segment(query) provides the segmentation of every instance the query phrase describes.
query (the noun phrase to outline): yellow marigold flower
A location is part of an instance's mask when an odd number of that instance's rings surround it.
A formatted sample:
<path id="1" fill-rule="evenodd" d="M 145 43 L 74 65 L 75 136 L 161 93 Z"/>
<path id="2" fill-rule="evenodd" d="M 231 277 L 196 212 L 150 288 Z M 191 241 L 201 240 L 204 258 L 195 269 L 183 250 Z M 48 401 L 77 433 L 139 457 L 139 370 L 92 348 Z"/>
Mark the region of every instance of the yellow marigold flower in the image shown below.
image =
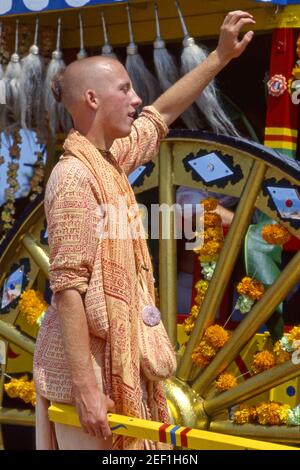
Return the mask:
<path id="1" fill-rule="evenodd" d="M 296 326 L 289 332 L 288 337 L 289 335 L 289 341 L 295 341 L 300 340 L 300 326 Z"/>
<path id="2" fill-rule="evenodd" d="M 17 379 L 11 379 L 10 383 L 4 384 L 4 389 L 10 398 L 18 398 L 19 396 L 21 385 L 19 380 Z"/>
<path id="3" fill-rule="evenodd" d="M 205 211 L 214 211 L 217 209 L 218 203 L 217 199 L 213 198 L 207 198 L 200 201 L 200 204 L 203 205 Z"/>
<path id="4" fill-rule="evenodd" d="M 232 374 L 228 373 L 225 373 L 221 374 L 216 382 L 216 387 L 218 391 L 223 392 L 231 389 L 237 385 L 237 383 L 236 379 Z"/>
<path id="5" fill-rule="evenodd" d="M 185 333 L 189 335 L 192 331 L 194 327 L 194 318 L 190 316 L 184 321 L 183 326 Z"/>
<path id="6" fill-rule="evenodd" d="M 276 365 L 276 362 L 275 357 L 273 353 L 267 350 L 263 350 L 265 351 L 258 352 L 254 357 L 252 367 L 254 374 L 258 374 L 264 371 L 268 370 L 272 368 Z"/>
<path id="7" fill-rule="evenodd" d="M 204 280 L 200 280 L 195 284 L 195 288 L 199 294 L 205 295 L 205 294 L 207 290 L 209 285 L 208 281 Z"/>
<path id="8" fill-rule="evenodd" d="M 202 304 L 204 299 L 204 295 L 200 294 L 198 294 L 195 298 L 195 302 L 199 308 L 200 308 Z"/>
<path id="9" fill-rule="evenodd" d="M 289 411 L 291 409 L 290 405 L 286 404 L 283 404 L 280 409 L 279 411 L 279 415 L 281 423 L 286 425 L 288 423 Z"/>
<path id="10" fill-rule="evenodd" d="M 253 280 L 249 277 L 245 276 L 242 280 L 238 285 L 237 288 L 237 292 L 241 295 L 245 295 L 249 297 L 250 299 L 255 300 L 259 300 L 262 296 L 263 295 L 265 290 L 263 285 L 260 281 Z"/>
<path id="11" fill-rule="evenodd" d="M 279 224 L 271 224 L 263 227 L 261 234 L 262 234 L 262 237 L 267 243 L 275 245 L 282 245 L 288 242 L 291 237 L 291 235 L 287 229 L 283 226 Z"/>
<path id="12" fill-rule="evenodd" d="M 191 313 L 190 311 L 191 316 L 195 319 L 198 317 L 200 309 L 198 305 L 194 305 L 191 309 Z"/>
<path id="13" fill-rule="evenodd" d="M 256 411 L 255 407 L 250 406 L 246 404 L 241 404 L 235 412 L 234 415 L 234 422 L 237 424 L 242 424 L 251 423 L 255 422 L 256 416 Z"/>
<path id="14" fill-rule="evenodd" d="M 288 352 L 283 350 L 279 341 L 277 341 L 273 349 L 273 353 L 275 357 L 276 364 L 281 364 L 286 362 L 290 360 L 291 358 L 291 353 Z"/>
<path id="15" fill-rule="evenodd" d="M 211 241 L 219 242 L 223 240 L 223 232 L 221 228 L 209 227 L 204 231 L 204 242 L 205 244 Z"/>
<path id="16" fill-rule="evenodd" d="M 259 424 L 264 425 L 278 425 L 283 424 L 282 419 L 281 421 L 280 413 L 282 405 L 276 402 L 263 402 L 263 403 L 256 406 L 257 418 Z"/>
<path id="17" fill-rule="evenodd" d="M 219 349 L 224 346 L 224 344 L 228 341 L 229 337 L 229 335 L 227 331 L 222 327 L 221 326 L 216 324 L 217 325 L 212 325 L 206 329 L 203 338 L 211 347 L 218 350 Z"/>
<path id="18" fill-rule="evenodd" d="M 26 317 L 26 321 L 31 325 L 35 324 L 38 319 L 43 312 L 48 308 L 48 304 L 44 301 L 43 296 L 41 293 L 32 289 L 29 289 L 22 294 L 19 303 L 20 313 Z"/>

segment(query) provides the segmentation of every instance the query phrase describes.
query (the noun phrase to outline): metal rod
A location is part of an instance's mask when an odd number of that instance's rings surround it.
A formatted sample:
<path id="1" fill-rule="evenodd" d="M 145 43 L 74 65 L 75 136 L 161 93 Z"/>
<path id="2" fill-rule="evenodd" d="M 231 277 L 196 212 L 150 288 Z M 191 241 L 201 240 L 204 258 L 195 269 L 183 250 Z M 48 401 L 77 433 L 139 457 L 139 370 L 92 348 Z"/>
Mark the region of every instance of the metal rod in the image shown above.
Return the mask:
<path id="1" fill-rule="evenodd" d="M 35 412 L 32 410 L 24 410 L 5 408 L 0 408 L 0 424 L 7 424 L 23 426 L 35 426 Z"/>
<path id="2" fill-rule="evenodd" d="M 300 277 L 300 250 L 293 258 L 287 266 L 281 273 L 276 281 L 265 293 L 261 299 L 252 309 L 242 321 L 233 333 L 230 339 L 218 353 L 212 362 L 203 372 L 199 378 L 194 381 L 193 388 L 200 394 L 204 393 L 208 386 L 221 371 L 225 370 L 227 366 L 231 363 L 251 337 L 256 333 L 260 326 L 268 320 L 276 308 L 299 281 Z M 269 375 L 272 372 L 268 371 Z"/>
<path id="3" fill-rule="evenodd" d="M 254 376 L 233 388 L 211 399 L 204 401 L 203 405 L 206 412 L 210 417 L 220 411 L 232 406 L 243 401 L 245 401 L 275 387 L 300 375 L 300 365 L 294 365 L 292 360 Z"/>
<path id="4" fill-rule="evenodd" d="M 34 351 L 35 345 L 34 341 L 19 331 L 12 325 L 1 320 L 0 321 L 0 337 L 1 337 L 19 347 L 23 350 L 33 355 Z"/>
<path id="5" fill-rule="evenodd" d="M 28 252 L 32 257 L 34 261 L 39 267 L 43 272 L 47 279 L 49 278 L 49 260 L 48 256 L 44 251 L 32 237 L 31 235 L 25 234 L 21 239 L 22 242 Z"/>
<path id="6" fill-rule="evenodd" d="M 163 218 L 160 212 L 159 260 L 159 283 L 160 307 L 163 321 L 169 336 L 174 346 L 177 344 L 177 323 L 176 319 L 177 313 L 176 291 L 177 253 L 177 249 L 175 237 L 175 233 L 174 220 L 175 216 L 174 211 L 169 211 L 169 227 L 164 227 L 170 230 L 165 240 L 162 236 L 162 224 L 166 225 L 167 216 Z M 171 148 L 170 144 L 162 142 L 159 159 L 159 199 L 161 207 L 164 204 L 167 210 L 173 207 L 175 200 L 175 192 L 173 184 L 173 163 Z"/>
<path id="7" fill-rule="evenodd" d="M 213 321 L 221 303 L 229 279 L 232 273 L 238 254 L 251 219 L 257 197 L 260 191 L 261 185 L 263 181 L 266 169 L 266 165 L 262 162 L 256 161 L 253 165 L 238 206 L 229 232 L 226 238 L 225 243 L 216 267 L 215 273 L 211 281 L 204 300 L 202 307 L 179 367 L 176 375 L 180 379 L 185 381 L 190 378 L 190 374 L 193 368 L 191 357 L 193 351 L 201 339 L 205 330 Z"/>

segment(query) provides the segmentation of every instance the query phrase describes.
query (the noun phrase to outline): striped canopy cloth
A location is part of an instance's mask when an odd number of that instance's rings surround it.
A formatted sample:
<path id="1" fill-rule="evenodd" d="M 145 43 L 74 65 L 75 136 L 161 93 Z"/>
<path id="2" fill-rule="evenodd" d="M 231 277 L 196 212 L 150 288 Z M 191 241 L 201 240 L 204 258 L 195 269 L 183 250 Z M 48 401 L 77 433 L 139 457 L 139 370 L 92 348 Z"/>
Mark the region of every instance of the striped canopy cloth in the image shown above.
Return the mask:
<path id="1" fill-rule="evenodd" d="M 128 0 L 0 0 L 0 16 L 29 13 L 34 13 L 46 11 L 57 10 L 62 10 L 87 6 L 102 5 L 123 3 L 127 3 Z"/>

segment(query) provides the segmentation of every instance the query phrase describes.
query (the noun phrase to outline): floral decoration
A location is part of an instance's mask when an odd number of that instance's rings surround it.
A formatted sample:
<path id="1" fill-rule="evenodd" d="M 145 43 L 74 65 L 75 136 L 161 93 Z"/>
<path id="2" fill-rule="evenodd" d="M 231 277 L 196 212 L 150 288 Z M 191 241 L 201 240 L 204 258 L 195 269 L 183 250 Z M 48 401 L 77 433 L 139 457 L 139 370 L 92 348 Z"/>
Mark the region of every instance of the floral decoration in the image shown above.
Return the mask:
<path id="1" fill-rule="evenodd" d="M 223 392 L 229 390 L 233 388 L 237 385 L 237 381 L 235 377 L 232 374 L 228 373 L 224 373 L 222 374 L 221 374 L 216 382 L 216 387 L 219 392 Z"/>
<path id="2" fill-rule="evenodd" d="M 271 224 L 263 227 L 262 232 L 262 237 L 268 244 L 279 245 L 283 245 L 289 241 L 291 237 L 291 235 L 287 229 L 283 226 L 279 224 Z"/>
<path id="3" fill-rule="evenodd" d="M 229 338 L 229 334 L 224 328 L 219 325 L 215 324 L 207 328 L 204 334 L 202 339 L 197 347 L 193 351 L 192 356 L 192 360 L 198 367 L 202 368 L 207 366 L 216 355 L 219 350 L 225 345 Z"/>
<path id="4" fill-rule="evenodd" d="M 47 310 L 48 306 L 47 302 L 45 302 L 41 293 L 32 289 L 30 289 L 22 293 L 19 303 L 20 314 L 24 316 L 29 324 L 32 325 L 36 324 L 40 326 L 45 312 Z"/>
<path id="5" fill-rule="evenodd" d="M 29 380 L 28 376 L 24 375 L 19 379 L 11 378 L 10 382 L 4 385 L 4 389 L 10 398 L 19 398 L 25 402 L 29 404 L 29 403 L 34 407 L 36 403 L 36 394 L 33 380 Z"/>
<path id="6" fill-rule="evenodd" d="M 261 298 L 265 291 L 263 284 L 247 276 L 242 279 L 242 280 L 237 287 L 237 291 L 240 295 L 237 301 L 235 308 L 239 310 L 243 314 L 248 313 L 251 309 L 255 302 Z"/>

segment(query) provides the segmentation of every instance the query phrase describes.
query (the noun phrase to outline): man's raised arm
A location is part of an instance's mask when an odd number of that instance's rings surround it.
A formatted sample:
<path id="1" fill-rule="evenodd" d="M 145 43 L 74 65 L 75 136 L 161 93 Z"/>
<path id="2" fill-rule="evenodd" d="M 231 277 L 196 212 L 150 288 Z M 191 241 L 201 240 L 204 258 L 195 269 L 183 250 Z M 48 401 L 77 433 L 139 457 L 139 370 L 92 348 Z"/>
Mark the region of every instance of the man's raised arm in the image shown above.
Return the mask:
<path id="1" fill-rule="evenodd" d="M 218 45 L 215 51 L 210 54 L 204 62 L 199 65 L 193 70 L 178 81 L 156 100 L 153 105 L 161 114 L 167 125 L 172 124 L 197 98 L 203 90 L 218 73 L 234 58 L 239 57 L 253 38 L 253 31 L 248 31 L 240 41 L 238 37 L 243 26 L 255 24 L 255 22 L 252 15 L 246 12 L 240 11 L 235 11 L 228 14 L 225 19 L 221 28 Z"/>

